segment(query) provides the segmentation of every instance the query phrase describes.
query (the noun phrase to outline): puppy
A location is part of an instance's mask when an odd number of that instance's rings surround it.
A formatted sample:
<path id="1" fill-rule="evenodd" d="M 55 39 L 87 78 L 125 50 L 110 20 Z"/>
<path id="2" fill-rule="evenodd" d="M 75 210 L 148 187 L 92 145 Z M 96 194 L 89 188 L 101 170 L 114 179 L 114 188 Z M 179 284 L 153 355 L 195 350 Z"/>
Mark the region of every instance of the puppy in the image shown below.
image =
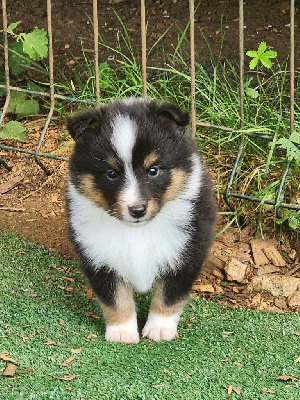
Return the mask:
<path id="1" fill-rule="evenodd" d="M 114 101 L 97 109 L 83 112 L 68 119 L 68 129 L 76 144 L 70 163 L 70 170 L 67 188 L 67 211 L 69 222 L 70 238 L 85 275 L 100 303 L 106 324 L 105 340 L 137 344 L 139 337 L 133 291 L 146 292 L 153 287 L 153 296 L 147 321 L 142 332 L 143 336 L 153 340 L 170 340 L 176 337 L 179 320 L 193 283 L 197 277 L 212 241 L 214 224 L 216 214 L 211 181 L 204 167 L 191 133 L 187 128 L 190 117 L 177 106 L 143 98 L 129 98 Z"/>

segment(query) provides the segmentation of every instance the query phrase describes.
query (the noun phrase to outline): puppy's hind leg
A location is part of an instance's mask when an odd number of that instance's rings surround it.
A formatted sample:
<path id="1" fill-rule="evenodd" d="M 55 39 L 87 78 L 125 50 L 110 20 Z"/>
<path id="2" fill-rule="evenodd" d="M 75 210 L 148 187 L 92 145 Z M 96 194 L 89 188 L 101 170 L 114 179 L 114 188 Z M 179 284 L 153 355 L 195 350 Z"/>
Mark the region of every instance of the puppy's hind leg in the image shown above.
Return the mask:
<path id="1" fill-rule="evenodd" d="M 154 294 L 151 302 L 151 306 L 147 321 L 143 330 L 143 336 L 155 341 L 164 340 L 171 340 L 175 338 L 177 334 L 177 328 L 181 313 L 186 302 L 186 296 L 178 299 L 170 305 L 167 300 L 164 288 L 166 282 L 159 280 L 154 287 Z"/>

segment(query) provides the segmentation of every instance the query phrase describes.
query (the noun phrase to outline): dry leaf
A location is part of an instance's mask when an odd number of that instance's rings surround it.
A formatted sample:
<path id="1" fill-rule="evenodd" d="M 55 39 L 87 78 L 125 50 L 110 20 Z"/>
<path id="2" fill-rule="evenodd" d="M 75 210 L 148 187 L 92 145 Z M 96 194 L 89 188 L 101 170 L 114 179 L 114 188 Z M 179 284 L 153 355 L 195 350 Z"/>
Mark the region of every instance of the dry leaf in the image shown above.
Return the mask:
<path id="1" fill-rule="evenodd" d="M 75 279 L 70 277 L 64 276 L 63 275 L 62 279 L 67 280 L 73 282 L 75 281 Z"/>
<path id="2" fill-rule="evenodd" d="M 283 381 L 288 381 L 293 380 L 291 381 L 296 381 L 300 382 L 300 380 L 293 376 L 288 376 L 284 375 L 282 376 L 278 376 L 277 375 L 276 380 Z"/>
<path id="3" fill-rule="evenodd" d="M 300 336 L 300 332 L 293 332 L 293 335 L 298 336 Z"/>
<path id="4" fill-rule="evenodd" d="M 71 352 L 74 354 L 78 354 L 82 352 L 82 348 L 77 348 L 79 349 L 71 349 Z"/>
<path id="5" fill-rule="evenodd" d="M 2 374 L 3 376 L 8 377 L 13 377 L 15 374 L 17 367 L 15 364 L 9 363 L 6 367 Z"/>
<path id="6" fill-rule="evenodd" d="M 54 376 L 55 379 L 57 379 L 65 381 L 70 381 L 75 379 L 78 375 L 65 375 L 67 376 L 60 377 Z"/>
<path id="7" fill-rule="evenodd" d="M 269 390 L 266 388 L 262 388 L 262 391 L 266 393 L 275 394 L 276 394 L 276 392 L 271 390 Z"/>
<path id="8" fill-rule="evenodd" d="M 300 363 L 300 356 L 298 357 L 293 361 L 299 363 Z"/>
<path id="9" fill-rule="evenodd" d="M 239 395 L 240 394 L 240 390 L 239 389 L 234 387 L 235 386 L 229 385 L 228 388 L 227 393 L 229 397 L 232 393 L 233 392 L 234 392 Z"/>
<path id="10" fill-rule="evenodd" d="M 98 336 L 95 334 L 91 333 L 87 336 L 86 341 L 93 341 L 95 340 L 91 338 L 95 338 Z"/>
<path id="11" fill-rule="evenodd" d="M 62 367 L 68 367 L 70 362 L 71 362 L 76 358 L 73 356 L 71 357 L 69 357 L 64 363 L 58 364 Z"/>
<path id="12" fill-rule="evenodd" d="M 8 351 L 4 351 L 0 356 L 0 360 L 1 359 L 6 362 L 9 362 L 14 364 L 19 365 L 19 364 L 20 363 L 12 358 L 6 356 L 10 353 Z"/>
<path id="13" fill-rule="evenodd" d="M 93 298 L 93 293 L 92 289 L 89 289 L 89 287 L 86 291 L 85 297 L 89 300 L 92 300 Z"/>
<path id="14" fill-rule="evenodd" d="M 18 373 L 23 374 L 27 373 L 31 373 L 35 371 L 34 370 L 33 368 L 26 368 L 28 369 L 18 371 Z"/>
<path id="15" fill-rule="evenodd" d="M 97 319 L 101 319 L 101 317 L 97 315 L 96 315 L 92 312 L 86 312 L 85 315 L 92 318 Z"/>
<path id="16" fill-rule="evenodd" d="M 61 343 L 60 342 L 56 342 L 52 340 L 48 340 L 43 344 L 48 345 L 52 345 L 61 346 Z"/>
<path id="17" fill-rule="evenodd" d="M 58 194 L 56 193 L 54 194 L 52 194 L 51 199 L 52 204 L 53 203 L 57 203 L 58 201 Z"/>

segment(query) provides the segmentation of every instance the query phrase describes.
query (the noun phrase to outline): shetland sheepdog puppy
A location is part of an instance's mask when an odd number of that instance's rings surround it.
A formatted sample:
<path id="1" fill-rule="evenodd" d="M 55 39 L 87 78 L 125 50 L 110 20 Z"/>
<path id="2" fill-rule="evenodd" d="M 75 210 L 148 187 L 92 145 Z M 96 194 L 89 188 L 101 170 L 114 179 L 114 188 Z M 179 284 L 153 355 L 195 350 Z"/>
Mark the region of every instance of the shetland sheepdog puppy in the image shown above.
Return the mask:
<path id="1" fill-rule="evenodd" d="M 88 282 L 100 303 L 106 324 L 105 340 L 137 344 L 139 336 L 133 291 L 146 292 L 153 287 L 153 295 L 147 321 L 142 331 L 143 336 L 155 341 L 176 338 L 179 320 L 193 283 L 197 277 L 212 241 L 216 211 L 211 182 L 191 133 L 188 129 L 189 115 L 178 107 L 169 103 L 139 98 L 128 98 L 114 101 L 97 109 L 88 110 L 68 118 L 68 129 L 76 144 L 70 160 L 70 169 L 67 190 L 67 212 L 69 223 L 70 238 Z"/>

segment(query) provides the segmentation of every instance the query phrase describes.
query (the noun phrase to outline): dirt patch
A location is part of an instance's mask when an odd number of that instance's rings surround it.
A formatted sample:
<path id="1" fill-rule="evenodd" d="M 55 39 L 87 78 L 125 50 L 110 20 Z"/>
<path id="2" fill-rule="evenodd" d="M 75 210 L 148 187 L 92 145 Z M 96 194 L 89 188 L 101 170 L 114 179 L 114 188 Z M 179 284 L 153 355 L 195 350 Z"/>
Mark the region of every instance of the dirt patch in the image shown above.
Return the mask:
<path id="1" fill-rule="evenodd" d="M 58 80 L 67 77 L 68 82 L 74 75 L 74 61 L 85 64 L 82 49 L 92 58 L 93 47 L 92 2 L 82 1 L 68 1 L 52 0 L 52 15 L 54 50 L 54 65 L 55 75 Z M 197 52 L 202 63 L 209 67 L 211 55 L 207 47 L 206 39 L 215 57 L 227 58 L 231 61 L 238 60 L 238 4 L 228 0 L 203 0 L 196 5 L 195 20 L 195 39 Z M 289 50 L 290 20 L 289 1 L 275 0 L 267 0 L 262 3 L 258 1 L 244 2 L 244 13 L 245 51 L 257 49 L 258 45 L 261 41 L 266 41 L 269 46 L 278 52 L 278 59 L 281 61 L 288 57 Z M 163 40 L 159 41 L 159 48 L 164 48 L 166 52 L 173 53 L 177 43 L 178 37 L 189 21 L 189 2 L 185 0 L 159 0 L 148 2 L 146 9 L 147 31 L 147 47 L 149 51 L 157 40 L 164 34 Z M 120 17 L 130 36 L 130 42 L 136 55 L 140 53 L 140 13 L 139 2 L 131 0 L 103 0 L 98 3 L 99 31 L 105 43 L 112 48 L 116 48 L 118 39 L 124 32 L 117 15 Z M 23 32 L 30 32 L 36 25 L 40 28 L 47 29 L 47 21 L 46 4 L 42 1 L 29 2 L 25 0 L 8 1 L 7 7 L 9 23 L 23 21 L 17 29 Z M 108 61 L 113 65 L 116 55 L 101 45 L 99 58 L 100 62 Z M 160 58 L 155 48 L 148 55 L 148 63 L 158 63 Z M 300 39 L 300 24 L 295 26 L 295 38 L 297 44 Z M 300 59 L 300 48 L 296 46 L 295 60 L 297 64 Z M 28 71 L 31 77 L 34 72 Z M 250 60 L 246 56 L 246 63 Z M 296 17 L 298 11 L 296 6 Z"/>

